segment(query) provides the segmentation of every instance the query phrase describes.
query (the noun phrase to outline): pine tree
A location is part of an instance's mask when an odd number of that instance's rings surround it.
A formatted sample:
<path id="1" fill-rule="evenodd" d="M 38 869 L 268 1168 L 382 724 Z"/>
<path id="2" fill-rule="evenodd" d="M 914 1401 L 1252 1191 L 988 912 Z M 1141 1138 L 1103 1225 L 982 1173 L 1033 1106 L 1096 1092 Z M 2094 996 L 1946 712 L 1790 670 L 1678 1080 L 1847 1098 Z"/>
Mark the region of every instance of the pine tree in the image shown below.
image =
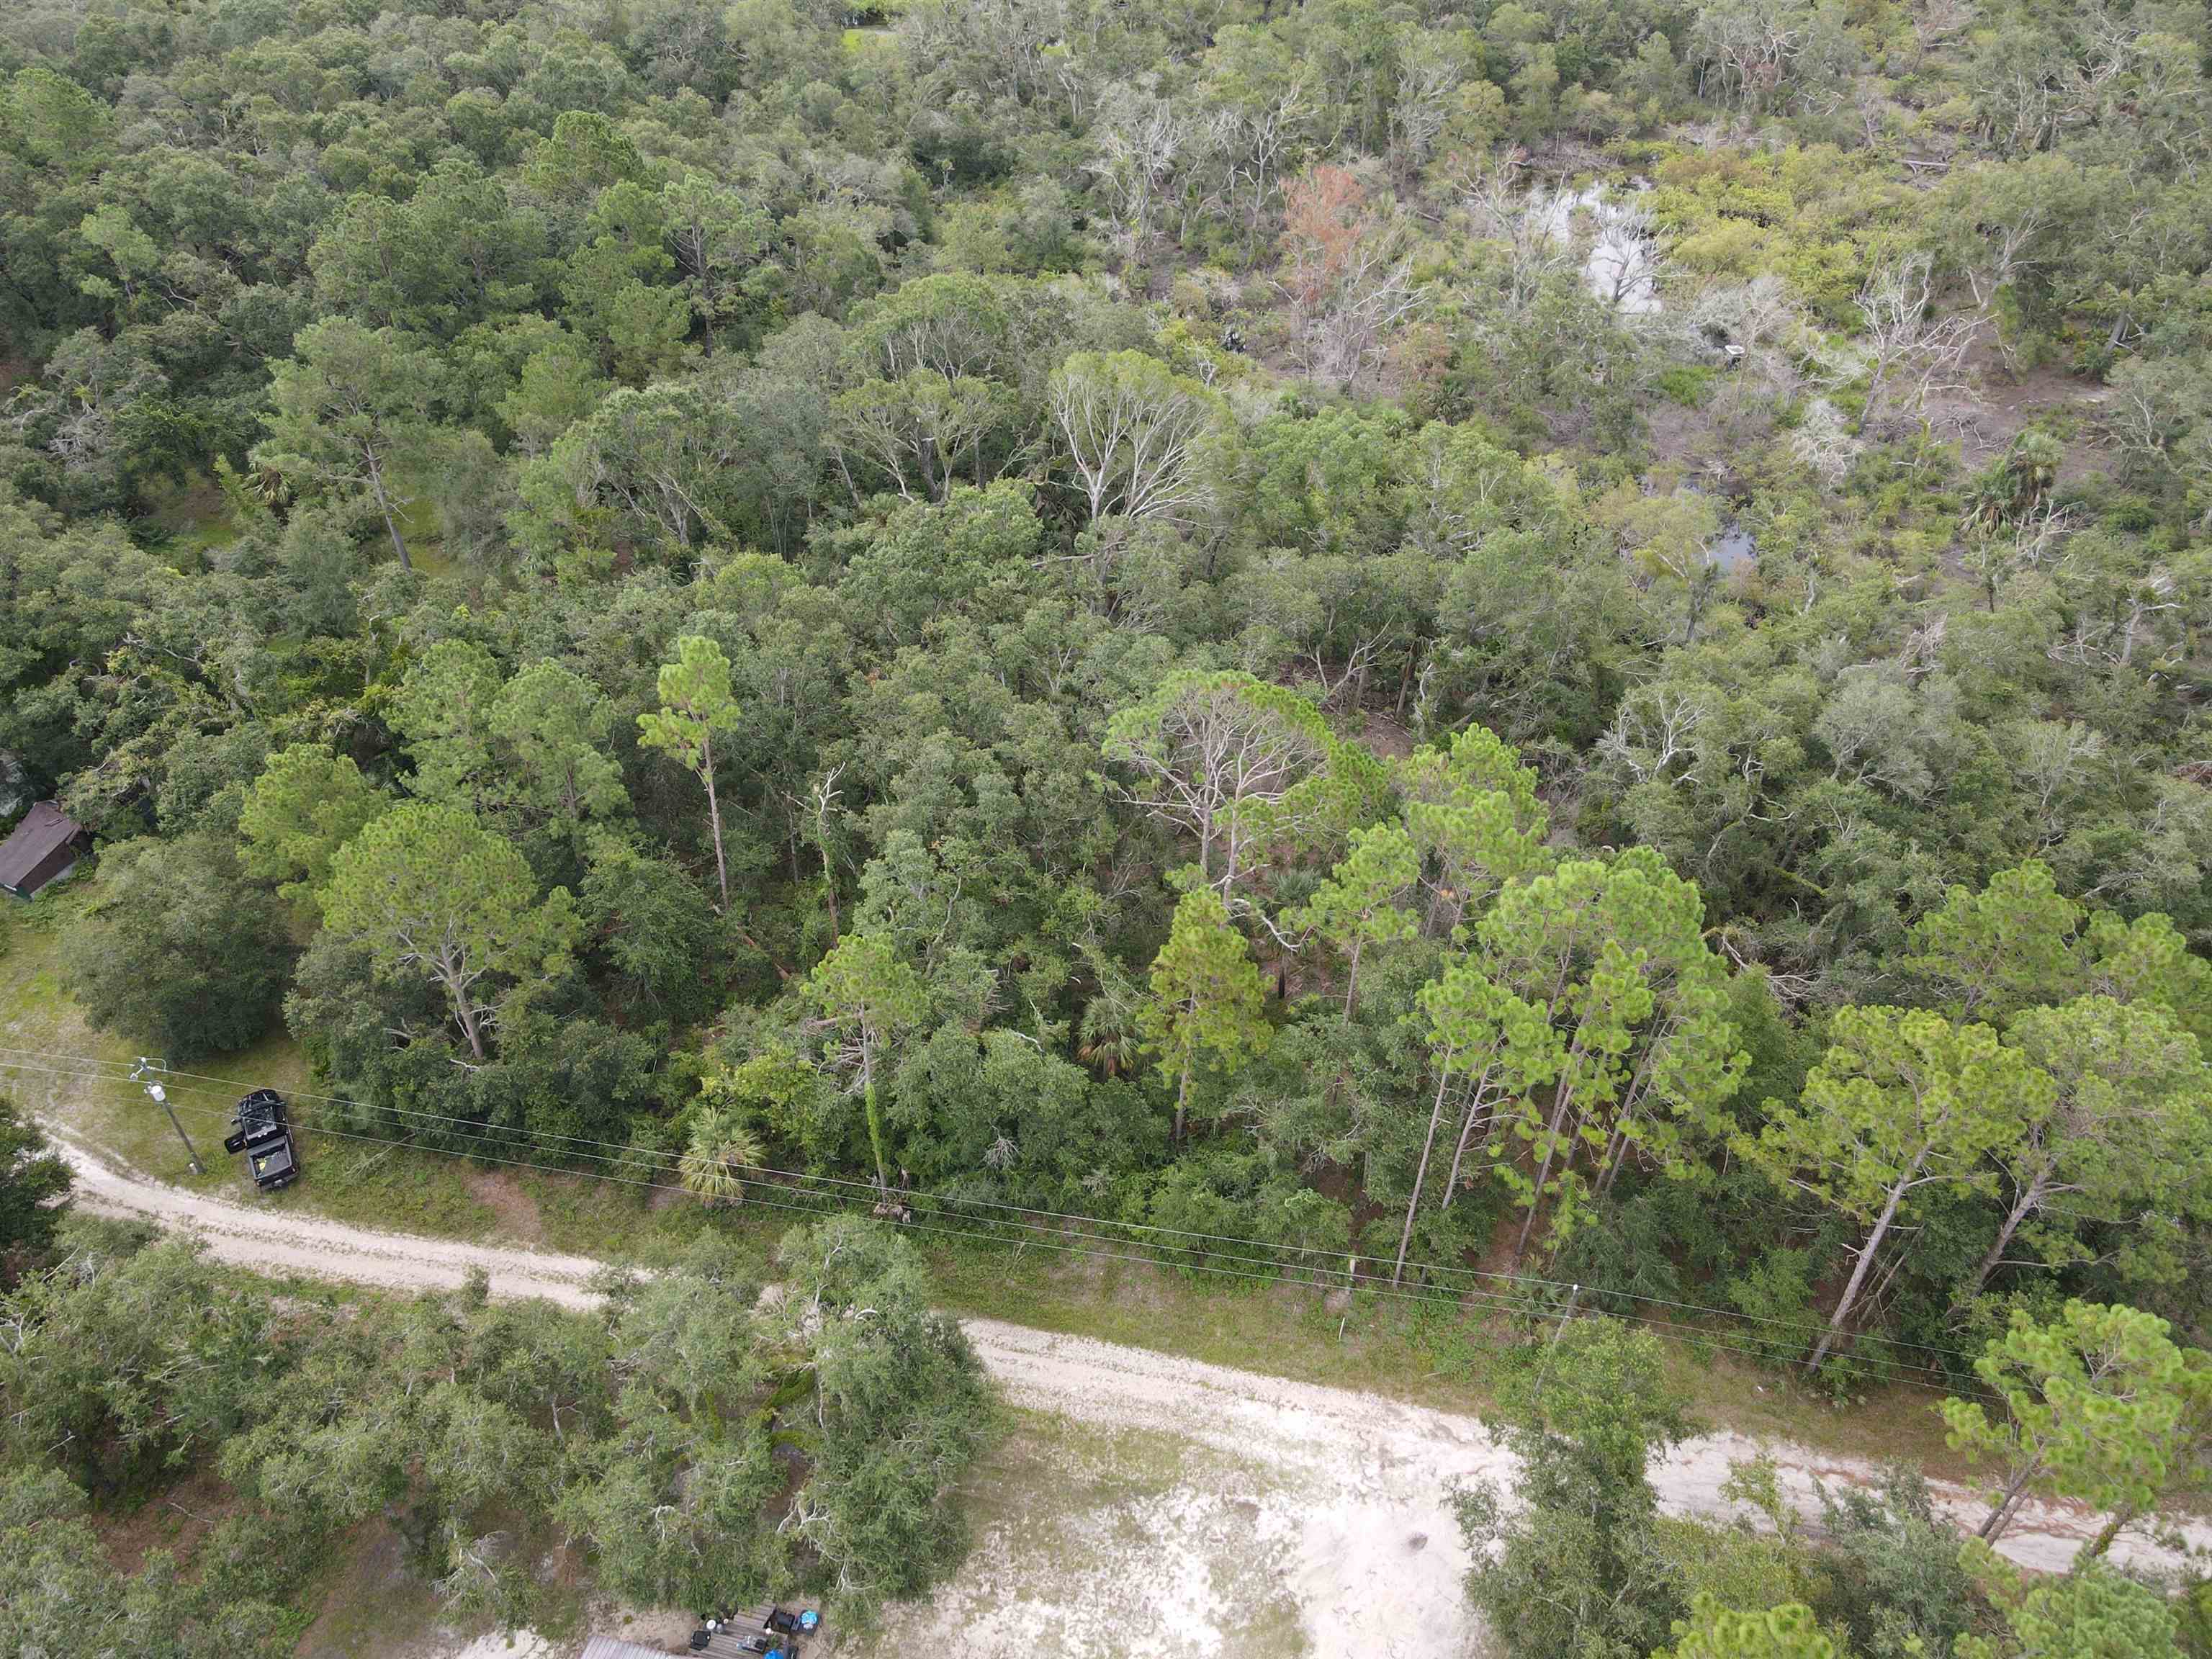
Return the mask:
<path id="1" fill-rule="evenodd" d="M 718 876 L 719 908 L 726 915 L 729 904 L 728 877 L 715 774 L 714 737 L 735 727 L 740 710 L 731 690 L 731 666 L 720 647 L 711 638 L 691 635 L 678 640 L 677 660 L 662 665 L 657 678 L 660 708 L 637 716 L 641 744 L 672 757 L 700 780 L 707 797 L 710 832 Z"/>
<path id="2" fill-rule="evenodd" d="M 1200 1057 L 1208 1056 L 1226 1074 L 1266 1048 L 1271 1031 L 1263 1017 L 1264 985 L 1243 936 L 1232 927 L 1222 900 L 1208 887 L 1187 892 L 1176 908 L 1168 940 L 1155 959 L 1151 978 L 1152 995 L 1139 1013 L 1147 1051 L 1158 1058 L 1162 1074 L 1177 1085 L 1172 1138 L 1179 1143 L 1184 1135 L 1192 1076 Z"/>
<path id="3" fill-rule="evenodd" d="M 1741 1142 L 1743 1151 L 1782 1180 L 1800 1186 L 1866 1227 L 1850 1278 L 1808 1364 L 1817 1370 L 1845 1330 L 1877 1256 L 1912 1194 L 1933 1185 L 1985 1191 L 1991 1182 L 1982 1160 L 2022 1139 L 2029 1118 L 2049 1109 L 2051 1080 L 1984 1024 L 1954 1025 L 1933 1012 L 1878 1006 L 1838 1010 L 1825 1059 L 1808 1075 L 1797 1103 L 1768 1103 L 1769 1121 L 1758 1139 Z"/>

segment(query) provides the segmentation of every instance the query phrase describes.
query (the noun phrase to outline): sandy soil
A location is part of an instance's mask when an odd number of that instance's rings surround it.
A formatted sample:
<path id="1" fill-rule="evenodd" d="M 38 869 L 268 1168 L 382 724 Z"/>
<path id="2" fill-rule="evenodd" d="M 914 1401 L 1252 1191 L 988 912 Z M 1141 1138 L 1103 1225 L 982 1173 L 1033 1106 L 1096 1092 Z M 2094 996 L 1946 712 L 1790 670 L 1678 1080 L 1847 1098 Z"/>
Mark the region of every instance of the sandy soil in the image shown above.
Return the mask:
<path id="1" fill-rule="evenodd" d="M 1452 1532 L 1418 1528 L 1396 1494 L 1354 1491 L 1333 1476 L 1290 1471 L 1261 1455 L 1228 1455 L 1171 1432 L 1073 1425 L 1058 1415 L 1023 1414 L 1013 1434 L 971 1478 L 965 1500 L 977 1534 L 960 1572 L 926 1601 L 887 1610 L 880 1630 L 836 1649 L 838 1659 L 880 1659 L 934 1651 L 986 1659 L 1111 1659 L 1137 1652 L 1155 1659 L 1293 1659 L 1294 1656 L 1447 1655 L 1469 1659 L 1482 1650 L 1458 1589 L 1465 1559 Z"/>
<path id="2" fill-rule="evenodd" d="M 469 1169 L 465 1180 L 470 1194 L 497 1216 L 500 1232 L 532 1248 L 543 1242 L 545 1230 L 538 1204 L 511 1169 Z"/>
<path id="3" fill-rule="evenodd" d="M 2057 482 L 2069 486 L 2094 473 L 2109 473 L 2118 459 L 2117 450 L 2094 426 L 2108 405 L 2109 393 L 2097 384 L 2047 365 L 2013 377 L 1985 341 L 1970 357 L 1971 383 L 1966 389 L 1937 393 L 1930 401 L 1929 417 L 1936 429 L 1958 432 L 1963 464 L 1977 470 L 2002 455 L 2022 430 L 2045 417 L 2057 414 L 2068 433 Z"/>
<path id="4" fill-rule="evenodd" d="M 1211 1473 L 1113 1506 L 1115 1529 L 1160 1547 L 1140 1553 L 1150 1569 L 1107 1564 L 1087 1587 L 1062 1584 L 1056 1612 L 1040 1604 L 1017 1620 L 1007 1586 L 1029 1576 L 1042 1532 L 1012 1516 L 983 1535 L 975 1562 L 930 1605 L 948 1618 L 974 1615 L 969 1596 L 999 1596 L 1011 1653 L 1103 1655 L 1125 1651 L 1130 1625 L 1076 1616 L 1086 1595 L 1189 1634 L 1173 1652 L 1209 1656 L 1304 1650 L 1322 1659 L 1358 1651 L 1437 1659 L 1469 1650 L 1458 1584 L 1466 1564 L 1447 1499 L 1454 1482 L 1510 1477 L 1513 1462 L 1478 1420 L 1374 1395 L 1268 1376 L 1109 1343 L 971 1318 L 964 1325 L 990 1373 L 1013 1405 L 1103 1431 L 1164 1436 L 1208 1455 Z M 386 1234 L 196 1194 L 119 1170 L 65 1143 L 86 1209 L 196 1230 L 219 1259 L 271 1272 L 331 1277 L 406 1291 L 450 1288 L 481 1267 L 498 1296 L 540 1296 L 574 1308 L 591 1305 L 591 1259 Z M 1873 1483 L 1878 1472 L 1863 1462 L 1723 1432 L 1685 1443 L 1654 1472 L 1662 1505 L 1673 1512 L 1715 1516 L 1736 1513 L 1718 1493 L 1733 1462 L 1765 1452 L 1783 1464 L 1784 1486 L 1810 1517 L 1819 1516 L 1814 1484 Z M 1220 1547 L 1289 1593 L 1304 1642 L 1261 1647 L 1205 1638 L 1212 1626 L 1193 1611 L 1217 1598 L 1206 1548 Z M 2081 1506 L 2033 1503 L 2002 1542 L 2003 1553 L 2032 1569 L 2061 1570 L 2100 1519 Z M 2171 1573 L 2179 1559 L 2153 1540 L 2128 1536 L 2112 1552 L 2124 1564 Z M 1961 1522 L 1982 1510 L 1972 1489 L 1937 1484 L 1938 1507 Z M 2212 1523 L 2185 1528 L 2192 1548 L 2212 1548 Z"/>
<path id="5" fill-rule="evenodd" d="M 1320 1532 L 1310 1553 L 1316 1593 L 1332 1593 L 1327 1581 L 1338 1568 L 1352 1590 L 1371 1585 L 1403 1538 L 1419 1533 L 1456 1550 L 1444 1493 L 1455 1482 L 1509 1480 L 1515 1462 L 1477 1419 L 1369 1395 L 1291 1381 L 1099 1341 L 970 1318 L 963 1322 L 995 1378 L 1015 1404 L 1062 1413 L 1083 1423 L 1162 1429 L 1225 1453 L 1262 1459 L 1289 1475 L 1328 1481 L 1344 1514 L 1314 1517 Z M 1815 1484 L 1877 1486 L 1881 1470 L 1871 1462 L 1723 1431 L 1685 1442 L 1654 1470 L 1653 1483 L 1667 1511 L 1715 1518 L 1749 1517 L 1719 1493 L 1734 1464 L 1765 1453 L 1781 1463 L 1781 1484 L 1808 1520 L 1821 1515 Z M 1999 1545 L 2002 1553 L 2032 1570 L 2062 1571 L 2102 1519 L 2082 1505 L 2033 1502 Z M 1978 1522 L 1986 1507 L 1976 1489 L 1942 1481 L 1930 1483 L 1937 1510 L 1960 1522 Z M 2180 1566 L 2179 1557 L 2147 1538 L 2123 1537 L 2112 1553 L 2124 1564 L 2169 1573 Z M 2191 1548 L 2212 1547 L 2212 1523 L 2191 1522 L 2185 1529 Z M 1425 1577 L 1429 1565 L 1398 1569 Z"/>

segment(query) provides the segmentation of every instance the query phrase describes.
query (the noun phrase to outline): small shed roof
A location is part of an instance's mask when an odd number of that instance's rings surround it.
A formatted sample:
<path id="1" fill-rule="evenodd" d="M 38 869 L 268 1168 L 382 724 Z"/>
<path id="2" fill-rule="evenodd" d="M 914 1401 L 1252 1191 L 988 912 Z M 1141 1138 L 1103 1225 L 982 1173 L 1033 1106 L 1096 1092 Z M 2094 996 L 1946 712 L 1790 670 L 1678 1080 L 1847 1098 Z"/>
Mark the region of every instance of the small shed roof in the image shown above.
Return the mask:
<path id="1" fill-rule="evenodd" d="M 666 1650 L 641 1645 L 609 1636 L 595 1635 L 588 1638 L 580 1659 L 671 1659 Z"/>
<path id="2" fill-rule="evenodd" d="M 40 872 L 54 854 L 85 834 L 85 830 L 52 800 L 36 802 L 4 842 L 0 842 L 0 886 L 19 891 L 28 890 L 24 884 L 40 884 Z"/>

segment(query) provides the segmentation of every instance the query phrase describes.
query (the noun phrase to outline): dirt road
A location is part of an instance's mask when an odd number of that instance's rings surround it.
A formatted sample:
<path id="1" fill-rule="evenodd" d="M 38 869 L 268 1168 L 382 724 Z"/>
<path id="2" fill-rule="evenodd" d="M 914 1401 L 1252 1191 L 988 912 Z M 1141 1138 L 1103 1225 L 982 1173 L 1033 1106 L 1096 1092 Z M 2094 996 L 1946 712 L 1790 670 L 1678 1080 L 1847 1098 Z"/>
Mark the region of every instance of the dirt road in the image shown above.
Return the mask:
<path id="1" fill-rule="evenodd" d="M 1097 1427 L 1167 1432 L 1231 1457 L 1279 1469 L 1288 1486 L 1328 1497 L 1300 1513 L 1291 1565 L 1309 1628 L 1324 1630 L 1335 1607 L 1371 1639 L 1378 1583 L 1430 1632 L 1456 1607 L 1462 1557 L 1445 1496 L 1454 1480 L 1510 1475 L 1512 1460 L 1477 1420 L 1370 1395 L 1291 1381 L 1088 1339 L 1061 1336 L 976 1317 L 963 1323 L 983 1362 L 1013 1403 Z M 577 1308 L 592 1304 L 589 1279 L 600 1265 L 591 1259 L 373 1231 L 294 1212 L 258 1209 L 194 1194 L 122 1170 L 64 1143 L 85 1209 L 197 1231 L 217 1259 L 267 1271 L 329 1277 L 399 1290 L 450 1289 L 475 1267 L 488 1273 L 495 1295 L 541 1297 Z M 1809 1516 L 1819 1516 L 1813 1483 L 1872 1482 L 1875 1468 L 1860 1461 L 1722 1433 L 1685 1443 L 1654 1474 L 1663 1506 L 1675 1512 L 1718 1517 L 1732 1511 L 1718 1493 L 1731 1463 L 1764 1450 L 1784 1464 L 1785 1486 Z M 2079 1506 L 2032 1504 L 2003 1541 L 2003 1553 L 2033 1569 L 2061 1570 L 2100 1519 Z M 2150 1540 L 2127 1536 L 2114 1547 L 2119 1561 L 2164 1571 L 2179 1566 L 2178 1557 Z M 1938 1485 L 1938 1507 L 1960 1522 L 1982 1511 L 1971 1490 Z M 2212 1525 L 2191 1523 L 2186 1532 L 2192 1548 L 2212 1547 Z"/>

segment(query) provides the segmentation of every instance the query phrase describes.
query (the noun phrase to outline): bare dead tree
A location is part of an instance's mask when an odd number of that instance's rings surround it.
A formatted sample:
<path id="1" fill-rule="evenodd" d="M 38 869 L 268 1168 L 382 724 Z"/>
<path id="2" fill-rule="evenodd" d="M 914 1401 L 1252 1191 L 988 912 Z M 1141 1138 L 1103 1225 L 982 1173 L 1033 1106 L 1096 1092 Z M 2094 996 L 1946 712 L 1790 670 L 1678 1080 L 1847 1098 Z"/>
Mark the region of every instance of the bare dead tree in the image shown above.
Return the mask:
<path id="1" fill-rule="evenodd" d="M 1984 325 L 1982 313 L 1935 315 L 1931 258 L 1924 252 L 1890 259 L 1875 267 L 1858 296 L 1857 307 L 1863 322 L 1869 383 L 1863 426 L 1874 429 L 1924 418 L 1929 401 L 1940 393 L 1966 391 L 1965 360 Z"/>
<path id="2" fill-rule="evenodd" d="M 2048 848 L 2063 837 L 2066 827 L 2064 801 L 2105 754 L 2106 740 L 2101 732 L 2081 721 L 2034 720 L 2021 723 L 2012 731 L 2017 750 L 2011 769 L 2033 799 L 2039 844 Z"/>
<path id="3" fill-rule="evenodd" d="M 1411 260 L 1395 255 L 1394 237 L 1390 246 L 1366 245 L 1356 249 L 1334 302 L 1317 316 L 1309 331 L 1309 369 L 1313 377 L 1348 389 L 1361 373 L 1380 357 L 1387 336 L 1422 308 L 1422 297 L 1411 281 Z"/>
<path id="4" fill-rule="evenodd" d="M 2051 659 L 2076 666 L 2130 664 L 2148 623 L 2157 616 L 2179 610 L 2184 603 L 2172 573 L 2155 568 L 2130 586 L 2108 613 L 2084 609 L 2077 614 L 2073 629 L 2047 648 Z"/>
<path id="5" fill-rule="evenodd" d="M 1314 100 L 1304 67 L 1265 104 L 1224 103 L 1207 110 L 1188 125 L 1183 173 L 1198 209 L 1241 228 L 1248 258 L 1256 254 L 1267 232 L 1269 217 L 1279 195 L 1286 163 L 1305 142 Z"/>
<path id="6" fill-rule="evenodd" d="M 1911 24 L 1923 51 L 1963 31 L 1974 21 L 1976 9 L 1972 0 L 1923 0 L 1923 3 L 1916 8 Z"/>
<path id="7" fill-rule="evenodd" d="M 1182 524 L 1197 514 L 1212 501 L 1212 489 L 1203 461 L 1206 439 L 1216 423 L 1218 404 L 1202 388 L 1176 375 L 1152 359 L 1128 352 L 1110 355 L 1073 353 L 1052 375 L 1047 393 L 1050 416 L 1085 492 L 1092 524 L 1110 514 Z"/>
<path id="8" fill-rule="evenodd" d="M 1387 336 L 1421 308 L 1424 298 L 1411 280 L 1411 260 L 1402 252 L 1403 227 L 1397 220 L 1370 209 L 1365 187 L 1346 169 L 1325 165 L 1310 169 L 1289 191 L 1283 237 L 1285 260 L 1276 284 L 1290 301 L 1300 323 L 1307 374 L 1347 389 L 1361 372 L 1379 357 Z"/>
<path id="9" fill-rule="evenodd" d="M 1671 783 L 1695 776 L 1693 765 L 1673 772 L 1677 763 L 1694 759 L 1692 738 L 1707 714 L 1703 703 L 1661 686 L 1648 698 L 1632 698 L 1621 705 L 1613 725 L 1597 744 L 1599 758 L 1616 766 L 1637 784 L 1660 780 Z"/>
<path id="10" fill-rule="evenodd" d="M 1592 286 L 1600 299 L 1616 313 L 1636 313 L 1656 308 L 1656 222 L 1648 204 L 1633 197 L 1626 202 L 1602 204 L 1594 213 L 1595 237 L 1587 261 Z"/>
<path id="11" fill-rule="evenodd" d="M 1092 125 L 1093 155 L 1085 170 L 1099 181 L 1127 257 L 1138 258 L 1151 238 L 1156 206 L 1189 135 L 1166 99 L 1133 87 L 1117 84 L 1103 95 Z"/>
<path id="12" fill-rule="evenodd" d="M 1819 474 L 1832 488 L 1840 484 L 1863 447 L 1852 434 L 1841 411 L 1826 398 L 1815 398 L 1809 404 L 1792 439 L 1792 449 L 1800 459 Z"/>
<path id="13" fill-rule="evenodd" d="M 1776 100 L 1792 65 L 1806 48 L 1810 9 L 1784 0 L 1721 0 L 1700 9 L 1688 34 L 1688 57 L 1697 65 L 1698 96 L 1727 104 L 1741 112 L 1766 108 Z"/>
<path id="14" fill-rule="evenodd" d="M 1898 664 L 1908 684 L 1917 684 L 1941 666 L 1943 648 L 1947 639 L 1949 618 L 1948 612 L 1937 612 L 1926 623 L 1910 630 L 1898 654 Z"/>
<path id="15" fill-rule="evenodd" d="M 1487 174 L 1468 194 L 1466 205 L 1479 236 L 1500 245 L 1506 254 L 1507 306 L 1517 313 L 1533 304 L 1548 278 L 1575 268 L 1575 259 L 1567 239 L 1559 234 L 1550 199 L 1540 191 L 1516 192 L 1503 170 Z"/>
<path id="16" fill-rule="evenodd" d="M 1978 308 L 1986 311 L 1995 299 L 1998 289 L 2035 263 L 2027 257 L 2027 251 L 2049 224 L 2050 214 L 2046 204 L 2025 201 L 2003 219 L 1988 215 L 1978 222 L 1976 228 L 1986 250 L 1986 264 L 1967 266 L 1966 278 Z"/>
<path id="17" fill-rule="evenodd" d="M 1030 105 L 1057 91 L 1067 94 L 1073 114 L 1076 87 L 1065 71 L 1066 55 L 1053 50 L 1065 42 L 1070 32 L 1070 9 L 1060 0 L 946 0 L 943 3 L 902 7 L 896 25 L 910 62 L 927 66 L 970 95 L 987 100 L 1011 97 L 1018 104 Z"/>
<path id="18" fill-rule="evenodd" d="M 1460 56 L 1433 43 L 1427 35 L 1416 35 L 1415 45 L 1401 64 L 1397 87 L 1389 117 L 1391 155 L 1401 179 L 1411 177 L 1430 157 L 1449 118 L 1452 100 L 1466 76 Z"/>
<path id="19" fill-rule="evenodd" d="M 1311 721 L 1287 713 L 1278 692 L 1237 674 L 1188 673 L 1173 679 L 1146 702 L 1115 718 L 1104 751 L 1138 780 L 1126 795 L 1154 819 L 1189 833 L 1197 842 L 1201 874 L 1226 896 L 1247 870 L 1256 837 L 1285 834 L 1294 823 L 1293 803 L 1328 761 L 1327 734 Z"/>

